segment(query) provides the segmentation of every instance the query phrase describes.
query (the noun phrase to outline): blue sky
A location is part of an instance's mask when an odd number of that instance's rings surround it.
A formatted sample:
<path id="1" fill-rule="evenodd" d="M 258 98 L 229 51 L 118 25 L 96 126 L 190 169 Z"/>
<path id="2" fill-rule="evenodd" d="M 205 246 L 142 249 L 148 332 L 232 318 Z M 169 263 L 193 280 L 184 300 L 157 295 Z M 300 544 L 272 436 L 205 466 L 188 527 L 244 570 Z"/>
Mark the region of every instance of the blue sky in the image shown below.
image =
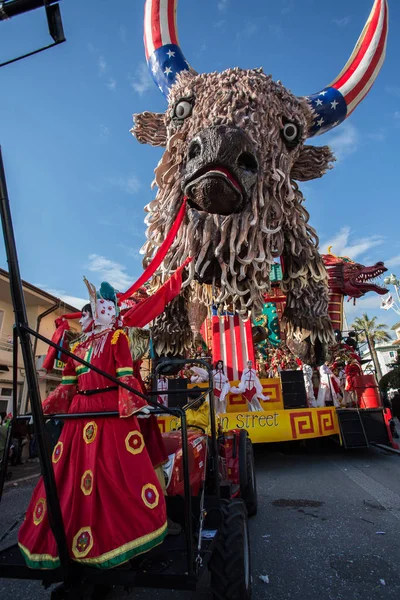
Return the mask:
<path id="1" fill-rule="evenodd" d="M 96 284 L 105 279 L 124 290 L 141 272 L 139 249 L 144 241 L 143 207 L 155 196 L 149 187 L 162 150 L 140 145 L 129 133 L 133 112 L 165 110 L 166 102 L 147 74 L 142 39 L 144 0 L 114 0 L 111 7 L 107 0 L 67 0 L 60 3 L 67 42 L 58 47 L 0 70 L 2 98 L 1 141 L 23 278 L 58 295 L 85 299 L 84 274 Z M 262 67 L 298 95 L 308 95 L 321 89 L 337 75 L 349 56 L 372 7 L 372 0 L 337 0 L 331 3 L 314 0 L 254 0 L 250 3 L 237 0 L 180 0 L 178 14 L 180 42 L 185 55 L 197 71 L 214 71 L 236 66 L 247 68 Z M 389 41 L 386 62 L 370 94 L 347 121 L 331 133 L 319 138 L 317 143 L 330 143 L 338 158 L 335 168 L 320 180 L 301 185 L 313 226 L 318 230 L 323 253 L 330 244 L 335 254 L 344 254 L 367 265 L 384 259 L 390 270 L 400 275 L 399 204 L 398 178 L 400 123 L 400 84 L 397 76 L 400 51 L 400 3 L 391 0 Z M 2 61 L 49 42 L 44 13 L 38 10 L 0 24 L 0 57 Z M 347 310 L 349 320 L 364 310 L 391 325 L 400 318 L 392 311 L 379 311 L 380 298 L 371 294 Z M 0 266 L 7 268 L 4 251 L 1 247 Z"/>

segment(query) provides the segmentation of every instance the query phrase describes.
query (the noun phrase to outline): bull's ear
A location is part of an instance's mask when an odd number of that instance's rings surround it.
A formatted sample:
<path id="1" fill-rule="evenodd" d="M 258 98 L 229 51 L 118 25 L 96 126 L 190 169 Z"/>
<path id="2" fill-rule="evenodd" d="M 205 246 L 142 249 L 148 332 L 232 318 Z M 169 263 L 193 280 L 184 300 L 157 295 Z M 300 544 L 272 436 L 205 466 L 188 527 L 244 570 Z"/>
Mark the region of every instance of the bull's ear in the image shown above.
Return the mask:
<path id="1" fill-rule="evenodd" d="M 167 136 L 167 132 L 164 117 L 165 117 L 164 113 L 142 112 L 144 113 L 134 114 L 134 125 L 131 132 L 140 143 L 149 144 L 153 146 L 166 146 Z"/>
<path id="2" fill-rule="evenodd" d="M 332 168 L 332 163 L 336 160 L 332 152 L 328 146 L 314 146 L 306 145 L 301 148 L 300 153 L 295 162 L 292 168 L 291 175 L 292 179 L 300 181 L 306 181 L 322 177 L 328 169 Z"/>

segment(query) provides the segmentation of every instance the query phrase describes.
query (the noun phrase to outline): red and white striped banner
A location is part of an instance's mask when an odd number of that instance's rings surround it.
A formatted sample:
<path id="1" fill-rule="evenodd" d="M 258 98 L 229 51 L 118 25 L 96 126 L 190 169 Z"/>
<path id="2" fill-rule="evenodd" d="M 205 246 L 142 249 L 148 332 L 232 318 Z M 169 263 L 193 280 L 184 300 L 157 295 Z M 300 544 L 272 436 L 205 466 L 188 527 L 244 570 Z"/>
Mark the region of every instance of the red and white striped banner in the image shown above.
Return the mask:
<path id="1" fill-rule="evenodd" d="M 219 360 L 223 361 L 226 375 L 230 381 L 241 379 L 240 378 L 248 360 L 252 360 L 254 366 L 255 358 L 252 337 L 252 327 L 251 320 L 244 321 L 237 315 L 233 316 L 212 316 L 212 335 L 213 357 L 214 364 Z"/>

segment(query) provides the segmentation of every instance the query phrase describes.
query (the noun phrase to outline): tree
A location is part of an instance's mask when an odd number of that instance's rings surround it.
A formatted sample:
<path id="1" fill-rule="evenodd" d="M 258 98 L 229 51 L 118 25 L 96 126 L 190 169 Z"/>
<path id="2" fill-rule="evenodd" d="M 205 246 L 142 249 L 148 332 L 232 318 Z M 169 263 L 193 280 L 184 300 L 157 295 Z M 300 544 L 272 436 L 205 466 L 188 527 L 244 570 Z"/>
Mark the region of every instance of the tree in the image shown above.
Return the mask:
<path id="1" fill-rule="evenodd" d="M 368 341 L 371 353 L 371 357 L 373 361 L 375 368 L 378 381 L 382 378 L 382 374 L 377 353 L 375 347 L 377 342 L 387 342 L 391 340 L 389 333 L 387 332 L 388 326 L 382 323 L 376 323 L 378 317 L 374 316 L 371 320 L 365 312 L 361 317 L 357 317 L 353 322 L 352 327 L 358 334 L 358 339 L 362 342 Z"/>

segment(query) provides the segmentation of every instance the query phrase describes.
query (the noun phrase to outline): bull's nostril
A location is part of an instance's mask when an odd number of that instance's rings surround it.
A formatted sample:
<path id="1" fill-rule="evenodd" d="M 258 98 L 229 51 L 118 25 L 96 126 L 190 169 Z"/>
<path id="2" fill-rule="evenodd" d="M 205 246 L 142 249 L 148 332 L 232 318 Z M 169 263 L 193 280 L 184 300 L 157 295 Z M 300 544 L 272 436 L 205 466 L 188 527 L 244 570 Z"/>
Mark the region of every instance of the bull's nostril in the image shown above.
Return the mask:
<path id="1" fill-rule="evenodd" d="M 191 144 L 189 148 L 188 155 L 188 157 L 190 160 L 200 156 L 201 152 L 201 147 L 199 142 L 195 140 Z"/>
<path id="2" fill-rule="evenodd" d="M 246 152 L 241 153 L 237 160 L 237 163 L 240 168 L 254 173 L 258 171 L 258 165 L 257 161 L 255 157 L 252 153 L 246 151 Z"/>

